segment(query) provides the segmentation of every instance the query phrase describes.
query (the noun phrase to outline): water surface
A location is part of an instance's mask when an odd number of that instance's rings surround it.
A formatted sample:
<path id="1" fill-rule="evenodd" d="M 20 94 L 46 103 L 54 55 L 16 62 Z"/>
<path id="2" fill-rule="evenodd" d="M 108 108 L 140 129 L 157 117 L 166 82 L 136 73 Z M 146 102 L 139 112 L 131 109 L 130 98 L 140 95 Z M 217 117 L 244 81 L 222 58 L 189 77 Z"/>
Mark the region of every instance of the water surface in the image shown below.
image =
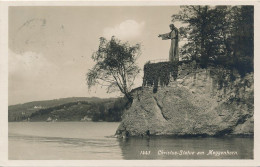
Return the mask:
<path id="1" fill-rule="evenodd" d="M 97 159 L 108 160 L 131 159 L 253 159 L 253 138 L 226 137 L 222 138 L 184 138 L 162 137 L 140 138 L 118 139 L 113 137 L 119 123 L 97 122 L 13 122 L 9 124 L 9 159 L 12 160 L 93 160 Z M 207 155 L 211 150 L 215 152 L 232 152 L 232 155 L 222 153 L 222 155 L 212 154 Z"/>

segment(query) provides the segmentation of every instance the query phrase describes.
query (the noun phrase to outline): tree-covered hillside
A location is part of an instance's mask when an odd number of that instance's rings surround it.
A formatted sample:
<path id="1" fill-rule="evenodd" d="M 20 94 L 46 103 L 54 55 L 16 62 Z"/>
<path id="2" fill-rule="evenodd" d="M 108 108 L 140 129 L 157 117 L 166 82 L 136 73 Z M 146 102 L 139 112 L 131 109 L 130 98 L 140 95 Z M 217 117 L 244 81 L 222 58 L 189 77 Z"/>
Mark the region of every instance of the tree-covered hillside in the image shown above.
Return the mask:
<path id="1" fill-rule="evenodd" d="M 104 99 L 96 98 L 76 97 L 71 98 L 67 98 L 44 101 L 31 102 L 23 104 L 9 106 L 9 111 L 8 117 L 9 121 L 91 121 L 89 120 L 96 121 L 120 121 L 123 111 L 127 104 L 126 99 L 122 98 L 114 98 Z"/>

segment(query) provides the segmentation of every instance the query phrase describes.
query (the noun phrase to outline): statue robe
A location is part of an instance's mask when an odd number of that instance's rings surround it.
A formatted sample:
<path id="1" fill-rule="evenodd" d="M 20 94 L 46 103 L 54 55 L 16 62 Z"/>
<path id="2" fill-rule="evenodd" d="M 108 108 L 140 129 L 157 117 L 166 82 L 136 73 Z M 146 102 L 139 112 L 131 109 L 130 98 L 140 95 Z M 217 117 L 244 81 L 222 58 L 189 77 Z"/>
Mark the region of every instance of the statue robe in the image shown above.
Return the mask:
<path id="1" fill-rule="evenodd" d="M 171 39 L 171 44 L 169 52 L 169 61 L 174 62 L 172 61 L 178 62 L 179 60 L 179 56 L 178 41 L 178 31 L 176 28 L 174 31 L 173 29 L 170 33 L 162 34 L 161 33 L 162 40 L 166 40 Z"/>

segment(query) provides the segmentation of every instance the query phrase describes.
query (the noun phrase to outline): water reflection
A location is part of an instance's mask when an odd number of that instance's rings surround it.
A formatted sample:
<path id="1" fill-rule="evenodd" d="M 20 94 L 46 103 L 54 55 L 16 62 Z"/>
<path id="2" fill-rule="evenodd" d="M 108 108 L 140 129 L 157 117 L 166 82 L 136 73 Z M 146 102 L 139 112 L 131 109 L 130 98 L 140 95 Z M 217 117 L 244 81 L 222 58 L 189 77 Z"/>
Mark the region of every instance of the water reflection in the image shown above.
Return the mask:
<path id="1" fill-rule="evenodd" d="M 149 138 L 138 138 L 118 139 L 120 147 L 122 151 L 122 155 L 124 159 L 253 159 L 253 138 L 239 138 L 235 137 L 215 138 L 184 138 L 162 137 L 153 137 Z"/>
<path id="2" fill-rule="evenodd" d="M 16 160 L 56 160 L 60 159 L 67 160 L 98 160 L 139 159 L 253 159 L 253 138 L 234 138 L 230 137 L 220 138 L 182 138 L 162 137 L 140 138 L 119 139 L 110 137 L 106 137 L 114 134 L 119 124 L 111 123 L 97 123 L 87 122 L 83 123 L 79 122 L 53 122 L 55 123 L 37 122 L 34 123 L 30 122 L 9 123 L 9 136 L 8 141 L 9 153 L 9 159 Z M 207 156 L 208 150 L 223 151 L 236 151 L 238 155 L 225 155 L 215 156 L 213 155 Z M 174 152 L 180 152 L 180 150 L 195 152 L 204 152 L 204 155 L 184 155 L 172 154 L 171 151 Z M 164 152 L 170 152 L 169 155 L 162 153 Z M 150 151 L 150 155 L 145 151 Z M 158 153 L 160 150 L 162 154 Z"/>

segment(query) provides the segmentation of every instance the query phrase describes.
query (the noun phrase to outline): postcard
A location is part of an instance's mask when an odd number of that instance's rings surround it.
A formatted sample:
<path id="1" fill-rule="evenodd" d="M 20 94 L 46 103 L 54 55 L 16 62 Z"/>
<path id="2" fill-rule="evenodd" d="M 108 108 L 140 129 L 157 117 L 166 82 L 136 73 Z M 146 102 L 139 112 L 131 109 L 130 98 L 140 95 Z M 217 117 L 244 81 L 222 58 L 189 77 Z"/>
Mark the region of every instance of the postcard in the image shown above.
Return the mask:
<path id="1" fill-rule="evenodd" d="M 259 166 L 259 144 L 258 81 L 259 72 L 258 68 L 259 38 L 259 1 L 232 1 L 228 2 L 206 1 L 103 1 L 11 1 L 1 1 L 1 8 L 1 84 L 1 119 L 0 166 L 155 166 Z"/>

